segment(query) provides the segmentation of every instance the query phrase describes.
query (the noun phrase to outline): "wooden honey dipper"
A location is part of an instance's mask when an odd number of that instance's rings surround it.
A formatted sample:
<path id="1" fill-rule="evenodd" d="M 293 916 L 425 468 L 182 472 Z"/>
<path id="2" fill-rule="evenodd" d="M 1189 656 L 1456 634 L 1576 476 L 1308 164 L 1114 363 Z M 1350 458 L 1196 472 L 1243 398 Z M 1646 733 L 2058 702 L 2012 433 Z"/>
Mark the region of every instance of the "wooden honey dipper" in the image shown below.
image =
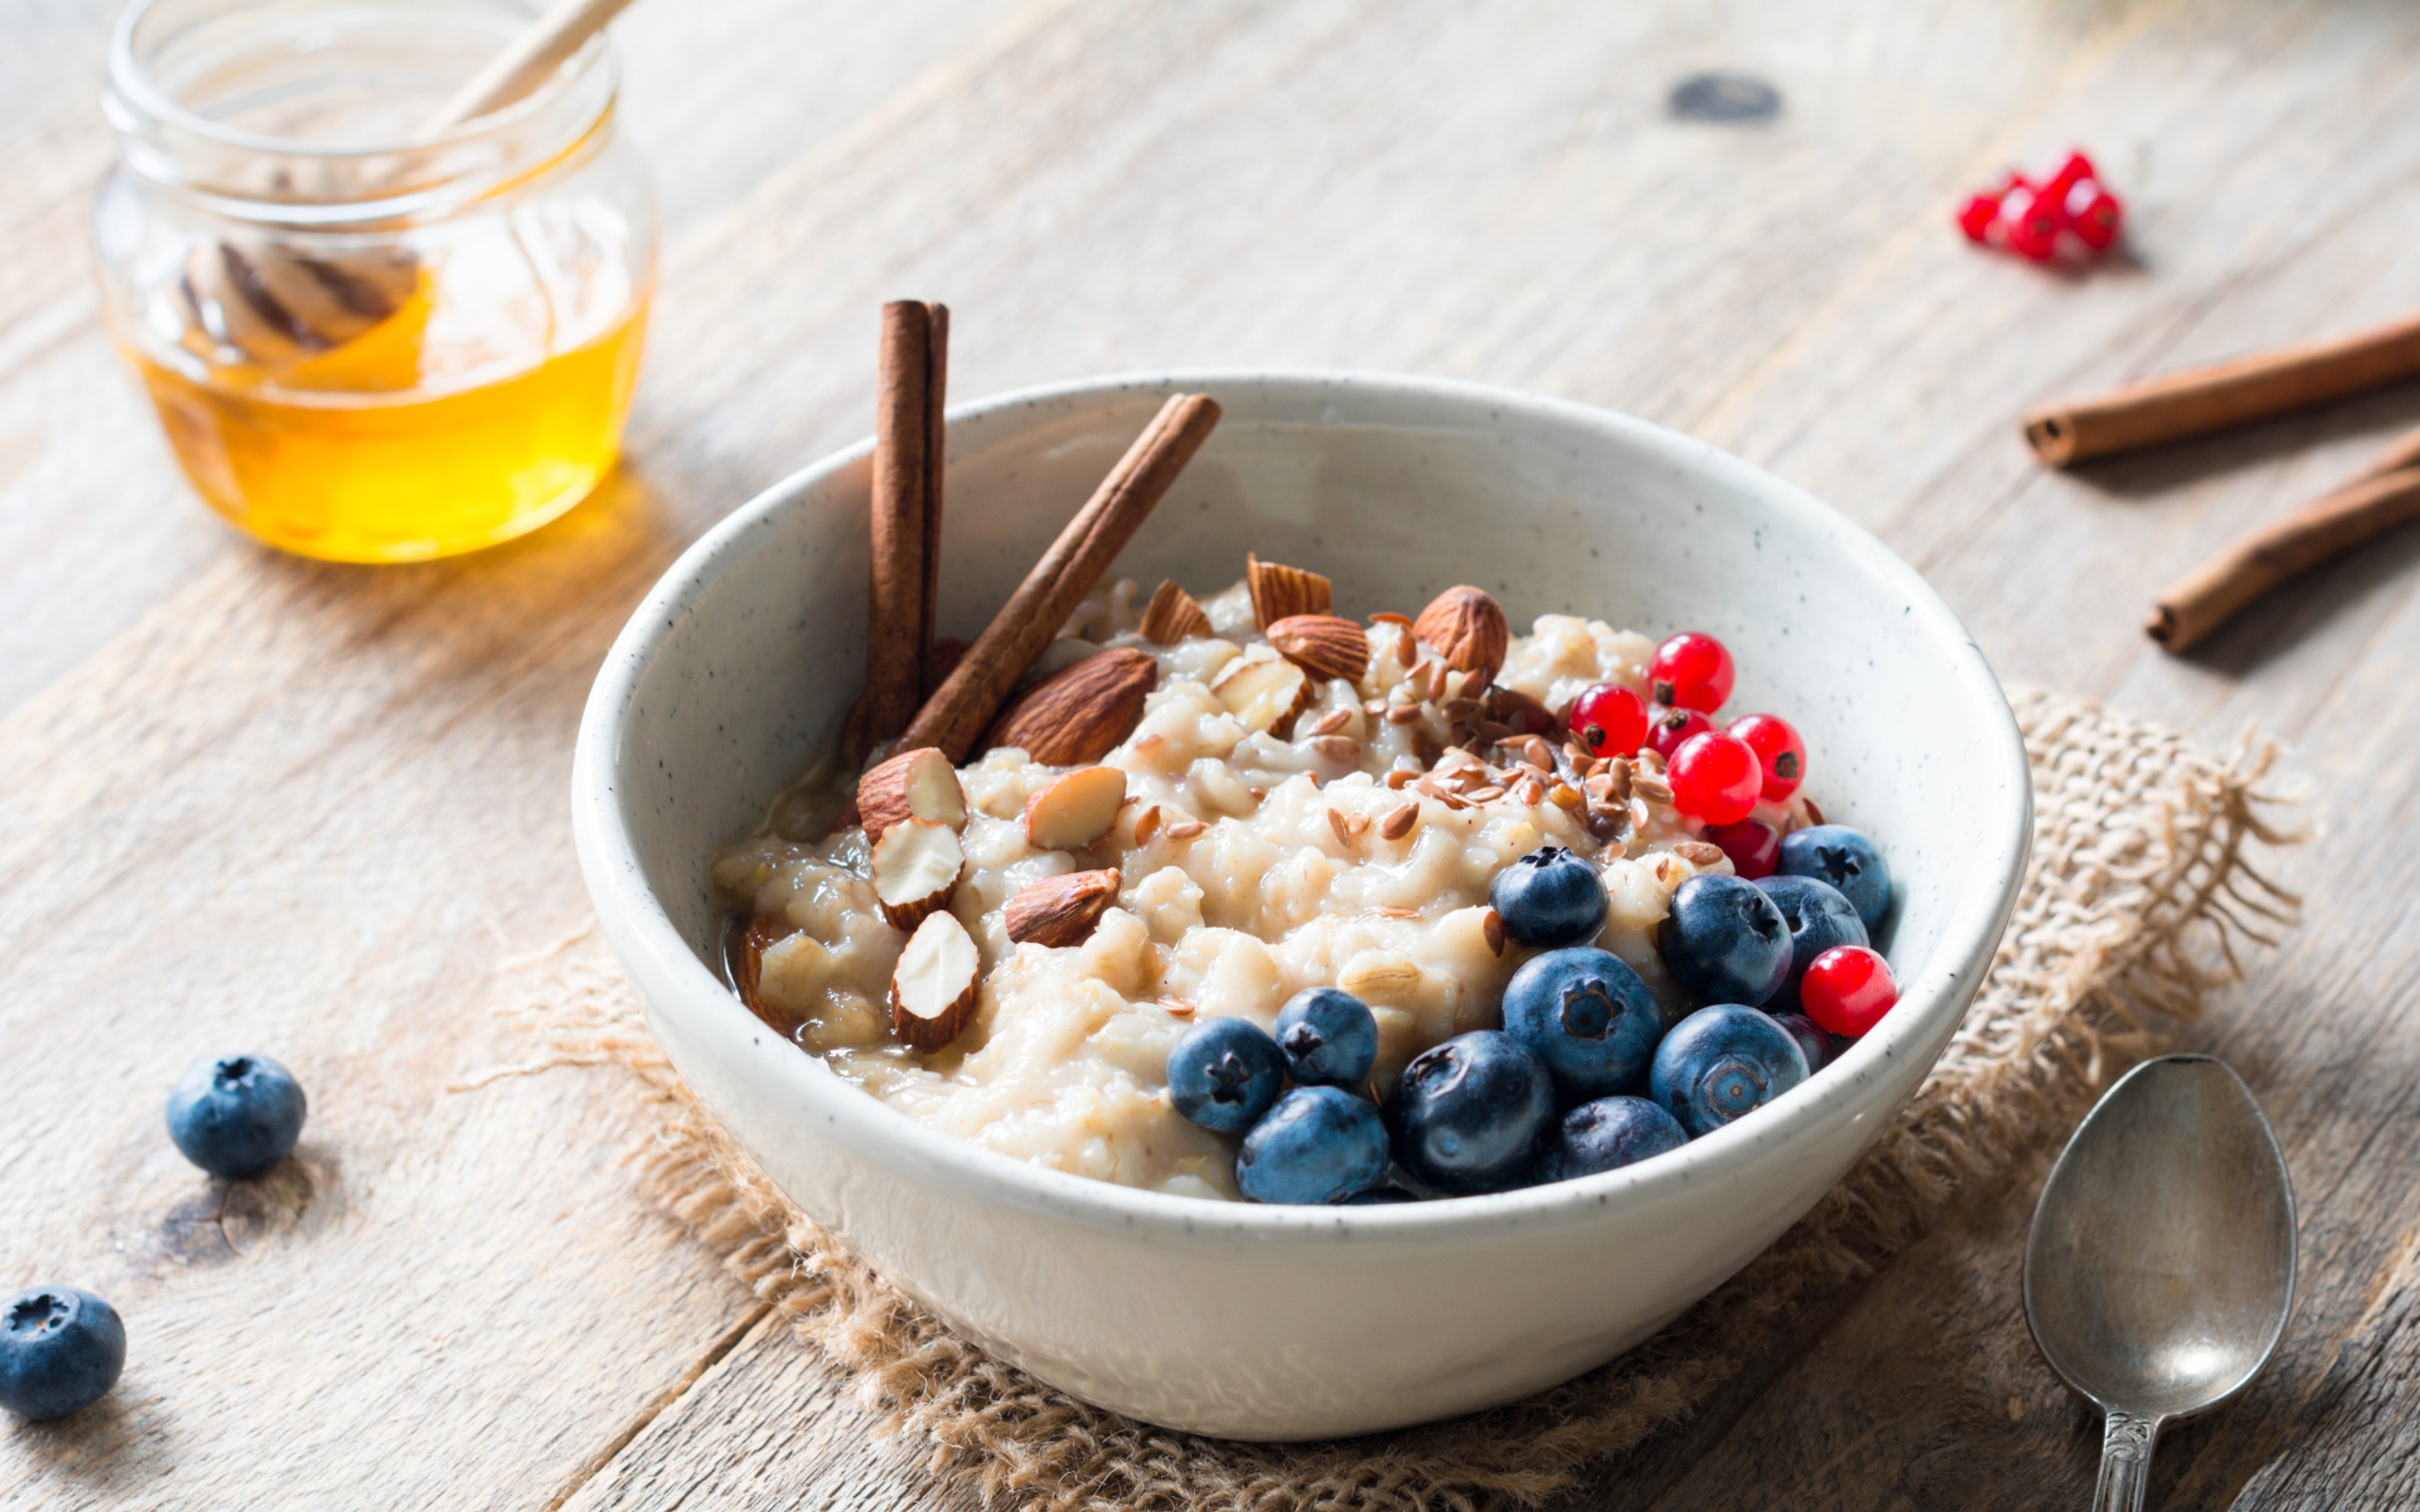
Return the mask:
<path id="1" fill-rule="evenodd" d="M 197 245 L 189 255 L 179 285 L 190 319 L 218 344 L 238 349 L 256 362 L 288 363 L 349 343 L 395 315 L 419 285 L 419 259 L 407 248 L 349 252 L 340 260 L 314 257 L 270 242 L 224 240 Z M 415 131 L 408 145 L 426 147 L 459 125 L 519 100 L 544 82 L 633 0 L 557 0 Z"/>

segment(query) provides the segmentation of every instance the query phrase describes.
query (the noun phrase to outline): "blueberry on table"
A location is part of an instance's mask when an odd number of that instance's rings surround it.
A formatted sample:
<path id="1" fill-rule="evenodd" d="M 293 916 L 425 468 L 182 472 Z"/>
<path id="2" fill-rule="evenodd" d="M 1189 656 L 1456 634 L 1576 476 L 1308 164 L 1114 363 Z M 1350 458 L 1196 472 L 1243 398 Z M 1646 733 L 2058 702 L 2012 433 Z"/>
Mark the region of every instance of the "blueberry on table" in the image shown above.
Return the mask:
<path id="1" fill-rule="evenodd" d="M 1353 995 L 1333 987 L 1313 987 L 1294 995 L 1280 1011 L 1276 1023 L 1276 1040 L 1297 1084 L 1357 1087 L 1369 1076 L 1377 1054 L 1376 1022 L 1368 1006 Z"/>
<path id="2" fill-rule="evenodd" d="M 73 1288 L 48 1286 L 23 1288 L 0 1304 L 0 1408 L 25 1419 L 42 1420 L 64 1417 L 103 1396 L 118 1380 L 125 1357 L 126 1336 L 120 1317 L 104 1299 Z"/>
<path id="3" fill-rule="evenodd" d="M 1831 1058 L 1830 1035 L 1803 1012 L 1780 1011 L 1771 1015 L 1797 1042 L 1806 1059 L 1810 1075 L 1821 1071 Z"/>
<path id="4" fill-rule="evenodd" d="M 1879 850 L 1862 833 L 1839 825 L 1819 825 L 1792 832 L 1782 840 L 1778 870 L 1781 874 L 1813 877 L 1839 890 L 1854 906 L 1869 936 L 1878 930 L 1892 903 L 1890 872 Z"/>
<path id="5" fill-rule="evenodd" d="M 1236 1162 L 1236 1181 L 1246 1198 L 1264 1204 L 1331 1204 L 1348 1201 L 1378 1186 L 1386 1173 L 1388 1156 L 1387 1130 L 1375 1105 L 1334 1086 L 1299 1087 L 1286 1093 L 1245 1136 Z"/>
<path id="6" fill-rule="evenodd" d="M 1677 1119 L 1692 1137 L 1707 1134 L 1766 1103 L 1804 1081 L 1808 1074 L 1807 1060 L 1795 1039 L 1772 1017 L 1753 1008 L 1726 1003 L 1703 1009 L 1676 1026 L 1658 1048 L 1651 1070 L 1650 1095 Z"/>
<path id="7" fill-rule="evenodd" d="M 1668 1111 L 1654 1102 L 1638 1097 L 1615 1096 L 1586 1103 L 1565 1116 L 1541 1163 L 1541 1173 L 1547 1180 L 1562 1180 L 1615 1169 L 1678 1148 L 1687 1141 L 1687 1133 Z"/>
<path id="8" fill-rule="evenodd" d="M 1869 934 L 1855 908 L 1841 892 L 1817 878 L 1781 874 L 1762 879 L 1757 885 L 1773 899 L 1792 934 L 1792 968 L 1782 987 L 1764 1006 L 1776 1013 L 1800 1011 L 1800 983 L 1809 964 L 1824 951 L 1841 945 L 1867 946 Z"/>
<path id="9" fill-rule="evenodd" d="M 1546 1069 L 1520 1041 L 1502 1032 L 1483 1030 L 1463 1034 L 1431 1048 L 1407 1064 L 1388 1110 L 1394 1126 L 1395 1157 L 1417 1179 L 1447 1192 L 1464 1195 L 1498 1191 L 1524 1184 L 1532 1177 L 1536 1149 L 1555 1112 L 1552 1084 Z"/>
<path id="10" fill-rule="evenodd" d="M 1761 1005 L 1771 999 L 1788 979 L 1792 962 L 1790 930 L 1774 900 L 1756 884 L 1724 873 L 1710 873 L 1686 879 L 1672 894 L 1668 914 L 1658 929 L 1658 947 L 1665 965 L 1681 986 L 1700 1002 Z"/>
<path id="11" fill-rule="evenodd" d="M 1497 873 L 1490 887 L 1490 902 L 1503 922 L 1505 933 L 1518 944 L 1549 949 L 1575 945 L 1595 937 L 1606 915 L 1608 903 L 1597 868 L 1563 847 L 1549 845 L 1528 853 Z"/>
<path id="12" fill-rule="evenodd" d="M 1661 1006 L 1633 968 L 1612 953 L 1587 946 L 1547 951 L 1524 964 L 1510 980 L 1503 1000 L 1504 1029 L 1544 1062 L 1561 1099 L 1569 1104 L 1640 1088 L 1663 1027 Z"/>
<path id="13" fill-rule="evenodd" d="M 1274 1039 L 1249 1021 L 1232 1017 L 1217 1017 L 1198 1021 L 1171 1050 L 1166 1072 L 1175 1112 L 1191 1122 L 1215 1132 L 1239 1134 L 1251 1127 L 1277 1101 L 1286 1074 L 1285 1057 Z"/>
<path id="14" fill-rule="evenodd" d="M 302 1088 L 282 1065 L 263 1056 L 253 1055 L 209 1058 L 192 1064 L 173 1087 L 166 1104 L 166 1122 L 172 1140 L 189 1161 L 213 1176 L 236 1180 L 263 1174 L 292 1151 L 306 1118 L 307 1101 Z"/>

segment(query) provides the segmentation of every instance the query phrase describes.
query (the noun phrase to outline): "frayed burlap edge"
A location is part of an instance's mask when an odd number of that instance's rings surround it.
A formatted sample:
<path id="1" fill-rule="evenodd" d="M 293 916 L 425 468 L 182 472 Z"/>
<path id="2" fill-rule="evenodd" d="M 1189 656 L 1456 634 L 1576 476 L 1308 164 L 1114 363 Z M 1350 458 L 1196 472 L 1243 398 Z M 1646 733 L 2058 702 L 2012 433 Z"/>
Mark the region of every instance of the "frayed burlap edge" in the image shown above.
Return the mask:
<path id="1" fill-rule="evenodd" d="M 1644 1347 L 1566 1385 L 1489 1412 L 1365 1439 L 1295 1445 L 1242 1445 L 1154 1428 L 1071 1399 L 960 1340 L 802 1216 L 690 1098 L 649 1034 L 611 955 L 588 933 L 514 964 L 522 988 L 504 1011 L 546 1041 L 543 1056 L 477 1080 L 570 1064 L 617 1067 L 635 1077 L 649 1126 L 636 1157 L 645 1189 L 846 1375 L 892 1430 L 931 1445 L 933 1471 L 994 1501 L 1061 1512 L 1119 1507 L 1193 1512 L 1419 1512 L 1542 1502 L 1590 1461 L 1624 1451 L 1693 1409 L 1741 1368 L 1785 1315 L 1864 1274 L 1922 1230 L 1963 1185 L 1993 1174 L 2070 1124 L 2116 1072 L 2157 1048 L 2164 1022 L 2194 1016 L 2208 989 L 2238 973 L 2237 946 L 2293 918 L 2297 900 L 2251 868 L 2246 846 L 2287 840 L 2258 816 L 2271 749 L 2248 736 L 2230 759 L 2219 760 L 2175 734 L 2072 701 L 2025 691 L 2012 698 L 2032 764 L 2037 812 L 2034 852 L 2012 922 L 1964 1026 L 1900 1119 L 1817 1207 L 1758 1260 Z"/>

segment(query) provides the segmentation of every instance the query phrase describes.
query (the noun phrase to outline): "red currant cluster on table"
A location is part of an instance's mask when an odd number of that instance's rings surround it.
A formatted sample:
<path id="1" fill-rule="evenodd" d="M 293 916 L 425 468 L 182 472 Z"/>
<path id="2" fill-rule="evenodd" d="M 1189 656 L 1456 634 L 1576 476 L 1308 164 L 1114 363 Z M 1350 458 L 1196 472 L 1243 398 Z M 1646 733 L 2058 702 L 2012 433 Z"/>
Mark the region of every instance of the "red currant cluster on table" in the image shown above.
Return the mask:
<path id="1" fill-rule="evenodd" d="M 2050 165 L 2031 177 L 2010 169 L 1988 190 L 1969 197 L 1959 209 L 1958 224 L 1969 239 L 1982 245 L 1997 246 L 2033 261 L 2045 263 L 2063 256 L 2079 262 L 2100 255 L 2116 243 L 2122 230 L 2123 208 L 2083 152 L 2070 149 L 2055 156 Z"/>
<path id="2" fill-rule="evenodd" d="M 1787 805 L 1806 779 L 1807 757 L 1804 740 L 1788 721 L 1774 714 L 1749 713 L 1718 727 L 1714 718 L 1735 686 L 1735 665 L 1726 647 L 1712 635 L 1683 631 L 1660 644 L 1648 669 L 1651 702 L 1620 683 L 1595 684 L 1574 702 L 1565 717 L 1574 737 L 1598 758 L 1652 756 L 1661 761 L 1675 810 L 1705 825 L 1703 838 L 1725 852 L 1739 878 L 1756 883 L 1799 868 L 1784 865 L 1784 837 L 1776 825 L 1753 816 L 1759 803 Z M 1841 1036 L 1862 1036 L 1897 1001 L 1896 986 L 1882 957 L 1860 941 L 1803 960 L 1802 1011 L 1825 1031 Z M 1880 869 L 1880 857 L 1864 838 L 1835 825 L 1801 831 L 1811 857 L 1819 830 L 1846 837 Z M 1861 900 L 1877 919 L 1883 903 Z"/>

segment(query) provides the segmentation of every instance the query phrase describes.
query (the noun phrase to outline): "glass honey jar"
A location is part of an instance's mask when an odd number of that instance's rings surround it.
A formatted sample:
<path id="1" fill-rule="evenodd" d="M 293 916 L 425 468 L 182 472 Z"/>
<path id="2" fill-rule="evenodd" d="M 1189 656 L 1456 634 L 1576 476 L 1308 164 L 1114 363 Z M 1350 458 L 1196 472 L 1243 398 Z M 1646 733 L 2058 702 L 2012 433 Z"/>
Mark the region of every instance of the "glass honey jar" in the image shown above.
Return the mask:
<path id="1" fill-rule="evenodd" d="M 118 347 L 147 390 L 182 471 L 213 509 L 266 543 L 307 556 L 356 562 L 416 561 L 481 548 L 534 530 L 579 503 L 613 467 L 637 370 L 658 253 L 654 199 L 638 156 L 615 131 L 616 64 L 601 34 L 521 100 L 442 131 L 424 127 L 535 15 L 535 6 L 490 0 L 144 0 L 117 24 L 104 104 L 118 153 L 96 203 L 94 231 L 104 314 Z"/>

